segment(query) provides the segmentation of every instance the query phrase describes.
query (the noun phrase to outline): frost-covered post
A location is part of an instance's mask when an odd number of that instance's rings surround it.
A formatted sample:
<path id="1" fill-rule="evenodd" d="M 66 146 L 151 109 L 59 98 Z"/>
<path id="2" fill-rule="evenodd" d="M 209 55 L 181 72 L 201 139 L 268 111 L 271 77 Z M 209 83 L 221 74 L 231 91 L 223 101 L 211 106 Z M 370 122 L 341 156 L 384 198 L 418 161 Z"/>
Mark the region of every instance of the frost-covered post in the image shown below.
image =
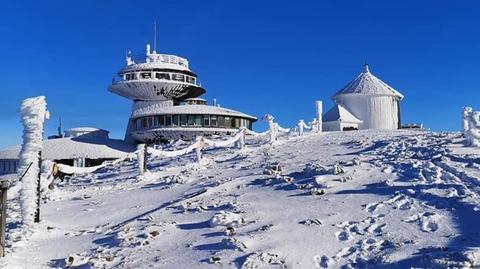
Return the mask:
<path id="1" fill-rule="evenodd" d="M 274 143 L 277 139 L 277 129 L 273 120 L 274 120 L 274 117 L 271 115 L 267 114 L 262 118 L 268 123 L 270 132 L 270 143 Z"/>
<path id="2" fill-rule="evenodd" d="M 462 122 L 463 132 L 465 136 L 468 131 L 469 129 L 469 118 L 473 110 L 471 107 L 464 107 L 462 115 Z"/>
<path id="3" fill-rule="evenodd" d="M 245 127 L 242 127 L 240 133 L 241 131 L 238 143 L 238 145 L 240 149 L 244 149 L 245 147 L 245 142 L 246 132 Z"/>
<path id="4" fill-rule="evenodd" d="M 201 151 L 205 145 L 204 141 L 203 140 L 203 136 L 198 136 L 196 139 L 196 154 L 198 163 L 200 163 L 202 159 L 202 153 Z"/>
<path id="5" fill-rule="evenodd" d="M 322 101 L 316 101 L 316 112 L 317 118 L 316 116 L 317 121 L 316 128 L 316 132 L 322 132 L 322 120 L 323 106 Z"/>
<path id="6" fill-rule="evenodd" d="M 27 98 L 23 101 L 20 107 L 22 124 L 24 128 L 23 133 L 23 142 L 19 157 L 19 176 L 23 176 L 20 194 L 20 200 L 23 224 L 27 230 L 31 230 L 34 224 L 37 211 L 37 207 L 38 195 L 37 191 L 38 178 L 40 174 L 40 164 L 39 160 L 41 156 L 40 153 L 43 148 L 43 125 L 45 120 L 49 118 L 49 114 L 47 110 L 47 104 L 44 96 Z"/>
<path id="7" fill-rule="evenodd" d="M 145 153 L 146 149 L 146 145 L 144 144 L 138 144 L 137 147 L 137 160 L 140 173 L 141 174 L 145 173 L 147 170 L 146 161 L 146 157 Z"/>
<path id="8" fill-rule="evenodd" d="M 304 120 L 300 120 L 298 124 L 299 134 L 299 136 L 303 136 L 304 130 L 304 124 L 305 126 Z"/>

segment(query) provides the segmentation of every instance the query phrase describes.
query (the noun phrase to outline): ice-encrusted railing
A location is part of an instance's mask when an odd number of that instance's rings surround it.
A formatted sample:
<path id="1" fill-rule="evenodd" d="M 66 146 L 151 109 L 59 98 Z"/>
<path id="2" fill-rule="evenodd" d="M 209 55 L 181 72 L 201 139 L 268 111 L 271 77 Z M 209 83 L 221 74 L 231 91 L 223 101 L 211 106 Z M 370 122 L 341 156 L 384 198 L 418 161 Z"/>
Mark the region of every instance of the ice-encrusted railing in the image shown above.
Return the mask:
<path id="1" fill-rule="evenodd" d="M 463 131 L 467 146 L 480 147 L 480 111 L 475 111 L 470 107 L 465 107 L 463 111 Z"/>
<path id="2" fill-rule="evenodd" d="M 179 157 L 195 151 L 197 156 L 197 161 L 201 163 L 202 157 L 202 151 L 206 148 L 223 148 L 230 147 L 233 145 L 237 145 L 240 150 L 244 149 L 247 135 L 255 137 L 268 137 L 268 142 L 271 144 L 276 144 L 278 140 L 278 136 L 283 133 L 288 135 L 296 133 L 295 129 L 282 127 L 276 122 L 274 122 L 274 116 L 267 114 L 263 118 L 268 124 L 269 130 L 262 132 L 256 132 L 243 127 L 232 138 L 225 140 L 212 140 L 201 136 L 197 137 L 196 141 L 190 145 L 182 149 L 170 150 L 164 150 L 153 147 L 149 147 L 144 144 L 139 144 L 136 151 L 127 155 L 123 158 L 112 161 L 107 161 L 100 165 L 91 167 L 75 167 L 62 164 L 57 164 L 57 169 L 61 172 L 67 174 L 84 174 L 91 173 L 101 168 L 109 166 L 113 166 L 125 160 L 129 159 L 131 160 L 136 159 L 141 173 L 145 172 L 147 169 L 147 154 L 154 157 L 170 158 Z M 300 126 L 311 131 L 316 121 L 310 123 L 310 126 L 305 124 L 302 119 Z"/>

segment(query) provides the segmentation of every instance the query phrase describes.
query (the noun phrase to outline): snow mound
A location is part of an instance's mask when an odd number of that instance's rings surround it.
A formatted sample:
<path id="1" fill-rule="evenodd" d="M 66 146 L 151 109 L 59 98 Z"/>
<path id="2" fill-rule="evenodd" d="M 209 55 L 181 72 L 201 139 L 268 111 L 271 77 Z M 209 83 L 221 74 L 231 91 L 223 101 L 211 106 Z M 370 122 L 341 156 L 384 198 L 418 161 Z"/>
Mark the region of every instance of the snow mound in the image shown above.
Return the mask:
<path id="1" fill-rule="evenodd" d="M 245 221 L 240 214 L 233 213 L 231 212 L 221 211 L 217 213 L 210 219 L 209 223 L 211 227 L 225 226 L 228 227 L 238 227 L 244 224 L 246 222 Z"/>

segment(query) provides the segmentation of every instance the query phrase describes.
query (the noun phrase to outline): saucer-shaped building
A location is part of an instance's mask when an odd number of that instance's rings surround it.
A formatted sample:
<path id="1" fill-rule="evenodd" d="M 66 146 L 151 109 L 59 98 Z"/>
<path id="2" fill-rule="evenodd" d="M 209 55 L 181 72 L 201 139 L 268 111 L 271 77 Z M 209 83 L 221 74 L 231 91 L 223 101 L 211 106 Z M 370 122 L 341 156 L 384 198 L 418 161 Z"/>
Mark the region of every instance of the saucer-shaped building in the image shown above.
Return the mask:
<path id="1" fill-rule="evenodd" d="M 145 143 L 159 143 L 173 139 L 180 139 L 189 140 L 199 135 L 226 134 L 232 134 L 242 127 L 252 129 L 252 123 L 258 120 L 252 116 L 233 110 L 220 107 L 216 105 L 207 105 L 206 101 L 198 97 L 205 93 L 205 89 L 201 85 L 196 74 L 189 69 L 189 62 L 185 59 L 174 55 L 160 54 L 150 50 L 151 46 L 147 45 L 146 54 L 139 57 L 128 55 L 126 59 L 126 66 L 120 70 L 109 87 L 109 91 L 132 100 L 133 104 L 132 111 L 125 136 L 126 142 Z"/>

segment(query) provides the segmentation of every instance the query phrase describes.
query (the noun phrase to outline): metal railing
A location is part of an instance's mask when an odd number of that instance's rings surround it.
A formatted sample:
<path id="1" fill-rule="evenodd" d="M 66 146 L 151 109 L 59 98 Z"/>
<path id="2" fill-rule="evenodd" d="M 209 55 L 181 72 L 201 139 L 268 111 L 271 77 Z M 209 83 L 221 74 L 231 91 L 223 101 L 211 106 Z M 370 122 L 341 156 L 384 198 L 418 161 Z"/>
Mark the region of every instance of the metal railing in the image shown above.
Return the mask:
<path id="1" fill-rule="evenodd" d="M 145 80 L 162 81 L 171 82 L 184 83 L 200 87 L 202 86 L 201 81 L 197 78 L 195 79 L 193 83 L 185 80 L 183 81 L 168 79 L 162 79 L 156 78 L 155 73 L 154 71 L 150 78 L 142 78 L 126 80 L 121 76 L 117 74 L 113 76 L 112 80 L 112 84 L 116 84 L 125 82 L 141 80 Z M 171 74 L 176 74 L 178 73 L 169 73 L 171 78 Z M 143 72 L 135 72 L 138 73 L 145 73 L 145 71 Z"/>
<path id="2" fill-rule="evenodd" d="M 189 66 L 188 60 L 184 58 L 174 55 L 163 54 L 159 54 L 155 53 L 156 54 L 131 55 L 130 57 L 134 62 L 136 64 L 154 62 L 160 63 L 173 64 L 181 66 L 188 68 Z"/>

